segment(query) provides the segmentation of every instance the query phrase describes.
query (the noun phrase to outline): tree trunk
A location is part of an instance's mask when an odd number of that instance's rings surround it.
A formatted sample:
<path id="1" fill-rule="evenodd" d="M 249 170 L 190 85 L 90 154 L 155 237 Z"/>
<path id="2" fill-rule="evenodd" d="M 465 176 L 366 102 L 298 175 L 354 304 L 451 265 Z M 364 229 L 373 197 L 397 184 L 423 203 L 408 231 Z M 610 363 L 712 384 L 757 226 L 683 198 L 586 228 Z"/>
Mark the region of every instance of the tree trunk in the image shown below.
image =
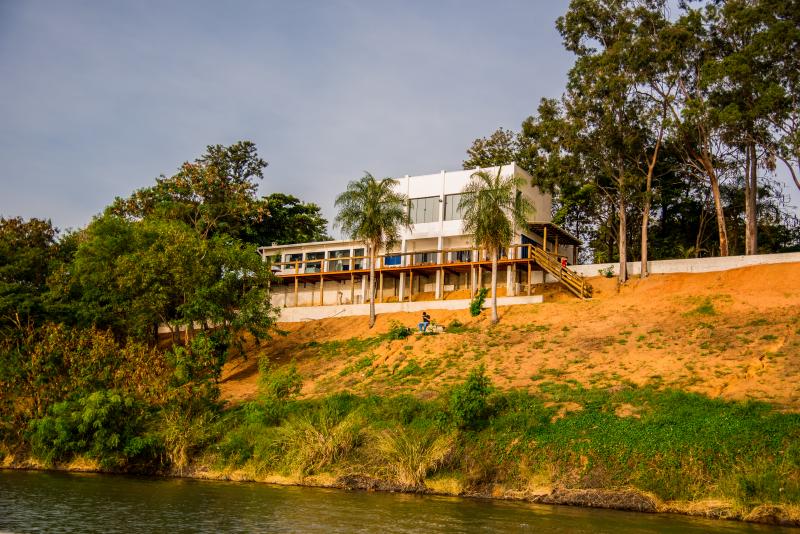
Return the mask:
<path id="1" fill-rule="evenodd" d="M 720 256 L 724 257 L 729 255 L 729 251 L 727 233 L 719 185 L 719 181 L 710 159 L 705 152 L 699 159 L 699 160 L 709 178 L 714 202 L 718 229 L 720 246 Z"/>
<path id="2" fill-rule="evenodd" d="M 376 321 L 375 306 L 375 259 L 376 253 L 374 245 L 370 245 L 370 263 L 369 286 L 370 315 L 369 328 L 373 328 Z"/>
<path id="3" fill-rule="evenodd" d="M 624 284 L 627 280 L 627 234 L 626 204 L 624 195 L 620 191 L 619 202 L 619 234 L 618 238 L 619 248 L 619 282 Z"/>
<path id="4" fill-rule="evenodd" d="M 665 106 L 660 128 L 659 133 L 651 160 L 648 163 L 642 220 L 641 243 L 641 261 L 640 278 L 644 279 L 649 275 L 648 264 L 648 232 L 651 201 L 652 178 L 660 146 L 663 136 L 667 110 Z"/>
<path id="5" fill-rule="evenodd" d="M 498 248 L 494 247 L 492 250 L 492 273 L 491 278 L 492 300 L 491 309 L 492 307 L 491 320 L 492 324 L 498 323 L 499 319 L 497 308 L 497 281 L 498 259 Z"/>
<path id="6" fill-rule="evenodd" d="M 745 175 L 745 217 L 746 221 L 745 234 L 745 255 L 752 255 L 757 253 L 757 219 L 756 215 L 757 203 L 757 156 L 755 144 L 751 142 L 747 147 L 747 151 Z"/>

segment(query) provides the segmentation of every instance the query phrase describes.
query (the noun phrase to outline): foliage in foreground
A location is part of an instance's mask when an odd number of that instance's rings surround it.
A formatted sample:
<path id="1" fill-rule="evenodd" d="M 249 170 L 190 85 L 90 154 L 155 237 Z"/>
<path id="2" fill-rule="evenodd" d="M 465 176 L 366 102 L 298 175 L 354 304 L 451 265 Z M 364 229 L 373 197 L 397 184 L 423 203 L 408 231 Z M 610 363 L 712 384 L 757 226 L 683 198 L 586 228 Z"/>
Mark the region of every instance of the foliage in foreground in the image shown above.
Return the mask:
<path id="1" fill-rule="evenodd" d="M 667 500 L 727 499 L 746 509 L 764 503 L 800 503 L 800 415 L 774 412 L 767 404 L 722 401 L 679 391 L 629 387 L 616 392 L 544 384 L 538 393 L 492 391 L 480 369 L 451 392 L 433 400 L 423 401 L 410 396 L 360 397 L 342 393 L 315 400 L 283 400 L 263 398 L 224 413 L 226 431 L 202 458 L 222 469 L 240 469 L 259 477 L 269 473 L 355 475 L 388 480 L 405 487 L 419 487 L 435 476 L 455 479 L 461 492 L 483 491 L 495 484 L 520 491 L 533 486 L 610 489 L 635 487 Z M 575 407 L 571 412 L 561 409 L 565 402 Z"/>

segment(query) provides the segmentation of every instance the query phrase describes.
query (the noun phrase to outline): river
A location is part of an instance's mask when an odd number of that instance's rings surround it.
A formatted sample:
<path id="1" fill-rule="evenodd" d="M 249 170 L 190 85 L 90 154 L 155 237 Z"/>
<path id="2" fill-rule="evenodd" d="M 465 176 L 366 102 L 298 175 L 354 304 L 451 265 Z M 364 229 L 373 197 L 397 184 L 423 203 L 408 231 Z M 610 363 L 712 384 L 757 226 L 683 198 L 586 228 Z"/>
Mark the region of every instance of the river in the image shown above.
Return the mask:
<path id="1" fill-rule="evenodd" d="M 489 500 L 275 486 L 264 484 L 108 475 L 0 470 L 0 531 L 5 532 L 207 532 L 378 532 L 382 533 L 433 532 L 466 532 L 609 533 L 792 532 L 796 530 L 668 515 L 648 514 Z"/>

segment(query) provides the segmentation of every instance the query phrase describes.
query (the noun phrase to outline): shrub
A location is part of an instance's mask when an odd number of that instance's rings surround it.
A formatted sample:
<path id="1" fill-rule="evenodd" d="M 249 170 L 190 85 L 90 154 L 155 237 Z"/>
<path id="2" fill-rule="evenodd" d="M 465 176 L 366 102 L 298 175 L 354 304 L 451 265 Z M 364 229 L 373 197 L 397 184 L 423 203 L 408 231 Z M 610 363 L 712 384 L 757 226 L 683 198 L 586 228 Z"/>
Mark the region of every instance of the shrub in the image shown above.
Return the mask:
<path id="1" fill-rule="evenodd" d="M 476 294 L 471 300 L 469 308 L 471 316 L 475 317 L 480 315 L 486 299 L 488 292 L 488 288 L 480 288 Z"/>
<path id="2" fill-rule="evenodd" d="M 303 381 L 302 377 L 298 372 L 295 364 L 278 368 L 271 367 L 268 358 L 262 358 L 259 362 L 259 389 L 262 394 L 267 397 L 279 400 L 284 400 L 298 395 L 302 389 Z"/>
<path id="3" fill-rule="evenodd" d="M 432 430 L 414 431 L 408 428 L 385 430 L 377 435 L 376 444 L 377 449 L 382 455 L 381 460 L 388 468 L 399 483 L 407 487 L 417 487 L 421 485 L 428 473 L 440 467 L 453 450 L 456 437 L 452 434 L 442 435 Z"/>
<path id="4" fill-rule="evenodd" d="M 303 475 L 311 474 L 331 465 L 355 448 L 360 441 L 363 419 L 353 411 L 342 418 L 336 410 L 324 407 L 318 411 L 290 418 L 279 430 L 279 441 L 283 456 L 284 465 L 292 472 Z"/>
<path id="5" fill-rule="evenodd" d="M 447 326 L 446 331 L 449 333 L 461 333 L 466 331 L 466 326 L 457 319 L 453 319 Z"/>
<path id="6" fill-rule="evenodd" d="M 49 464 L 66 459 L 75 454 L 83 454 L 90 458 L 97 460 L 105 467 L 112 467 L 124 463 L 128 456 L 134 456 L 145 451 L 147 445 L 140 439 L 134 442 L 141 425 L 141 412 L 140 407 L 133 398 L 113 390 L 100 390 L 74 400 L 55 403 L 44 418 L 32 420 L 29 425 L 32 453 Z"/>
<path id="7" fill-rule="evenodd" d="M 599 274 L 607 278 L 612 278 L 614 275 L 614 268 L 613 266 L 609 266 L 609 267 L 601 269 L 598 270 Z"/>
<path id="8" fill-rule="evenodd" d="M 216 414 L 207 410 L 197 415 L 178 408 L 169 408 L 163 414 L 161 433 L 167 458 L 172 465 L 182 474 L 184 469 L 188 465 L 192 454 L 206 444 L 214 435 L 212 424 Z"/>
<path id="9" fill-rule="evenodd" d="M 488 398 L 491 391 L 491 380 L 485 375 L 485 366 L 481 365 L 471 371 L 464 383 L 455 386 L 450 395 L 449 403 L 450 413 L 456 426 L 460 428 L 476 428 L 484 422 L 487 414 Z"/>
<path id="10" fill-rule="evenodd" d="M 411 335 L 412 335 L 413 331 L 410 327 L 403 325 L 396 321 L 392 321 L 390 324 L 390 328 L 387 337 L 390 340 L 400 340 L 405 339 Z"/>

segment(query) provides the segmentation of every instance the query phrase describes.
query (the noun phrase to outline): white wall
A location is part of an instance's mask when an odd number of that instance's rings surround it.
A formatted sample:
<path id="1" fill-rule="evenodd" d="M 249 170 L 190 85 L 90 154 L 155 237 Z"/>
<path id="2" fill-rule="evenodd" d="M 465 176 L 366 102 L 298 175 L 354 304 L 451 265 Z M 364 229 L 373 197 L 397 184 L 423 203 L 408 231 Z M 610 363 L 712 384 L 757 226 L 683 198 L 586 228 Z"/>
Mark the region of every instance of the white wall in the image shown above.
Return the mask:
<path id="1" fill-rule="evenodd" d="M 659 260 L 648 262 L 649 272 L 654 274 L 715 272 L 755 265 L 800 262 L 800 253 L 784 253 L 780 254 L 768 254 L 758 255 L 664 260 Z M 611 267 L 616 276 L 619 272 L 619 263 L 606 263 L 604 264 L 594 264 L 570 266 L 573 270 L 582 275 L 588 277 L 599 275 L 599 270 Z M 627 267 L 628 273 L 632 275 L 641 275 L 641 262 L 628 262 Z"/>
<path id="2" fill-rule="evenodd" d="M 357 316 L 369 316 L 369 304 L 348 306 L 321 306 L 282 309 L 278 322 L 298 322 L 336 317 Z M 415 312 L 442 309 L 452 310 L 467 309 L 470 301 L 466 299 L 461 300 L 420 301 L 397 303 L 376 303 L 376 313 Z M 509 297 L 498 297 L 498 305 L 503 306 L 525 304 L 537 304 L 543 302 L 543 298 L 540 294 L 531 296 Z M 487 300 L 483 307 L 489 307 L 491 303 Z M 436 320 L 436 314 L 432 313 L 433 319 Z"/>

